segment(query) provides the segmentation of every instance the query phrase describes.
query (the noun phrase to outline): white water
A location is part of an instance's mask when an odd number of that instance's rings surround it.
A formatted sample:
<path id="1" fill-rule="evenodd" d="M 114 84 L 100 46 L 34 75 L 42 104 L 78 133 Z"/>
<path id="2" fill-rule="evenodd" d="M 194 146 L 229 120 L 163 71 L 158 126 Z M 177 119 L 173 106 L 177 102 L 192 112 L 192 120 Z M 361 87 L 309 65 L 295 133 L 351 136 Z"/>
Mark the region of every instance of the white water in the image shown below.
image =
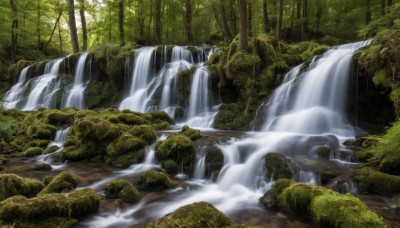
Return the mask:
<path id="1" fill-rule="evenodd" d="M 52 169 L 55 170 L 63 168 L 65 165 L 65 163 L 56 163 L 54 157 L 60 154 L 61 150 L 63 149 L 63 145 L 67 137 L 70 127 L 69 127 L 62 130 L 58 130 L 56 133 L 54 140 L 53 140 L 48 144 L 47 148 L 54 146 L 57 146 L 59 149 L 52 153 L 44 155 L 39 155 L 41 156 L 36 157 L 36 161 L 40 162 L 41 163 L 45 163 L 51 165 Z"/>
<path id="2" fill-rule="evenodd" d="M 78 63 L 76 69 L 74 82 L 71 89 L 69 90 L 64 103 L 63 108 L 70 107 L 75 107 L 81 109 L 85 108 L 84 97 L 84 93 L 87 86 L 88 82 L 85 78 L 85 71 L 86 61 L 89 54 L 89 52 L 83 52 L 80 56 L 78 60 Z M 89 69 L 91 65 L 91 62 L 89 62 Z M 91 70 L 88 71 L 91 72 Z"/>
<path id="3" fill-rule="evenodd" d="M 19 101 L 21 100 L 23 93 L 27 87 L 26 78 L 30 66 L 23 68 L 20 74 L 18 80 L 18 82 L 5 94 L 4 99 L 6 102 L 5 101 L 4 106 L 7 110 L 8 109 L 16 108 Z"/>

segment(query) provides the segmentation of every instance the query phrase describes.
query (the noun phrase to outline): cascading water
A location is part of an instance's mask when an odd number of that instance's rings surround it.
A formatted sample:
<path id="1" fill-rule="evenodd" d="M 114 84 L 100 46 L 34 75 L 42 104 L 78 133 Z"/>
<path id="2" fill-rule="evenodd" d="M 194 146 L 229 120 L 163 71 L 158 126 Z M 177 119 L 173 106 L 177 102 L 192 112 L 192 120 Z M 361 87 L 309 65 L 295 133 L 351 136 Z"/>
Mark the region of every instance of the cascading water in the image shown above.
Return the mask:
<path id="1" fill-rule="evenodd" d="M 58 169 L 62 168 L 65 164 L 59 164 L 54 162 L 54 156 L 59 155 L 62 149 L 63 149 L 63 145 L 67 137 L 70 127 L 69 127 L 62 130 L 58 130 L 56 133 L 54 140 L 53 140 L 48 144 L 47 148 L 54 147 L 52 146 L 57 146 L 58 148 L 57 150 L 49 154 L 41 155 L 36 158 L 36 161 L 43 163 L 45 163 L 51 165 L 53 169 Z"/>
<path id="2" fill-rule="evenodd" d="M 18 80 L 18 82 L 5 94 L 4 99 L 6 102 L 4 103 L 4 107 L 8 109 L 17 108 L 17 103 L 21 100 L 23 93 L 27 86 L 26 77 L 30 66 L 28 66 L 23 69 L 20 73 Z"/>
<path id="3" fill-rule="evenodd" d="M 84 99 L 84 93 L 87 86 L 88 82 L 85 78 L 85 71 L 86 61 L 89 54 L 89 52 L 83 52 L 80 56 L 78 60 L 77 68 L 76 69 L 74 82 L 71 89 L 69 90 L 63 105 L 62 107 L 74 107 L 82 109 L 85 108 Z M 91 68 L 91 62 L 89 62 L 89 68 Z M 91 70 L 88 71 L 91 72 Z"/>

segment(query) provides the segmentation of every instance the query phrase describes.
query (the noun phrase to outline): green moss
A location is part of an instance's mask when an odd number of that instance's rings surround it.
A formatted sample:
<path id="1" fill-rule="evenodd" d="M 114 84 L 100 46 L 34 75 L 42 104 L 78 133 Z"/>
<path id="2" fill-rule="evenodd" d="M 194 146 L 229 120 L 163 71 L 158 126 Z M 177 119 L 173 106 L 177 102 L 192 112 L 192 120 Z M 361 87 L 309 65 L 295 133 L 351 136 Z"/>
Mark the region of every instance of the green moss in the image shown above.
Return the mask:
<path id="1" fill-rule="evenodd" d="M 179 170 L 179 166 L 178 165 L 175 161 L 171 160 L 165 160 L 167 161 L 163 162 L 163 166 L 165 170 L 168 174 L 175 175 L 177 174 Z"/>
<path id="2" fill-rule="evenodd" d="M 43 153 L 43 149 L 38 147 L 32 147 L 27 149 L 23 152 L 23 156 L 26 157 L 34 157 L 39 155 Z"/>
<path id="3" fill-rule="evenodd" d="M 34 123 L 36 124 L 30 125 L 27 129 L 27 136 L 31 139 L 46 139 L 50 140 L 57 130 L 54 126 L 46 124 L 38 123 Z"/>
<path id="4" fill-rule="evenodd" d="M 54 178 L 56 176 L 51 175 L 47 175 L 42 178 L 42 182 L 47 186 Z"/>
<path id="5" fill-rule="evenodd" d="M 214 146 L 209 148 L 206 151 L 205 164 L 206 162 L 206 176 L 212 178 L 210 179 L 214 181 L 217 179 L 218 175 L 224 164 L 224 156 L 221 150 Z"/>
<path id="6" fill-rule="evenodd" d="M 126 153 L 134 153 L 142 149 L 143 149 L 146 144 L 142 139 L 133 136 L 127 135 L 121 135 L 117 140 L 107 146 L 107 155 L 111 157 L 115 157 Z"/>
<path id="7" fill-rule="evenodd" d="M 137 202 L 140 198 L 140 194 L 136 187 L 129 182 L 125 180 L 121 179 L 116 179 L 118 180 L 113 180 L 107 183 L 105 187 L 105 194 L 107 198 L 114 198 L 121 199 L 126 202 L 131 203 L 133 203 Z"/>
<path id="8" fill-rule="evenodd" d="M 47 140 L 35 139 L 37 140 L 32 140 L 25 144 L 24 149 L 27 149 L 31 147 L 37 147 L 42 148 L 42 149 L 47 147 L 47 146 L 50 141 L 51 140 Z"/>
<path id="9" fill-rule="evenodd" d="M 171 184 L 170 185 L 170 180 L 167 175 L 161 172 L 153 170 L 149 170 L 139 174 L 136 178 L 135 181 L 136 185 L 142 190 L 146 190 L 150 191 L 157 190 L 163 190 L 169 188 Z"/>
<path id="10" fill-rule="evenodd" d="M 44 188 L 44 184 L 36 180 L 26 178 L 22 178 L 14 174 L 0 174 L 0 201 L 4 200 L 12 196 L 17 195 L 23 195 L 28 197 L 32 197 L 34 196 Z"/>
<path id="11" fill-rule="evenodd" d="M 132 113 L 121 113 L 123 114 L 119 114 L 117 117 L 121 122 L 130 125 L 140 125 L 147 124 L 148 122 L 147 120 L 139 116 Z"/>
<path id="12" fill-rule="evenodd" d="M 149 228 L 164 227 L 168 228 L 177 227 L 225 227 L 233 225 L 232 221 L 225 215 L 221 212 L 216 209 L 212 204 L 204 202 L 199 202 L 184 206 L 169 214 L 153 222 L 148 225 Z"/>
<path id="13" fill-rule="evenodd" d="M 154 111 L 152 112 L 146 113 L 146 114 L 142 116 L 147 120 L 151 121 L 154 124 L 158 124 L 166 122 L 170 124 L 175 124 L 174 120 L 165 112 L 161 111 Z"/>
<path id="14" fill-rule="evenodd" d="M 381 218 L 373 212 L 368 209 L 359 199 L 350 194 L 341 195 L 337 194 L 324 194 L 326 195 L 317 196 L 313 201 L 311 207 L 311 212 L 314 218 L 318 222 L 327 222 L 331 225 L 335 227 L 351 228 L 354 227 L 386 227 Z"/>
<path id="15" fill-rule="evenodd" d="M 74 218 L 98 211 L 100 199 L 96 192 L 90 189 L 83 189 L 81 190 L 77 190 L 66 195 L 65 194 L 57 193 L 41 195 L 32 199 L 28 199 L 22 196 L 16 196 L 0 202 L 0 221 L 5 223 L 22 222 L 38 222 L 52 218 L 57 218 L 61 217 L 66 218 Z"/>
<path id="16" fill-rule="evenodd" d="M 81 140 L 86 140 L 94 142 L 103 142 L 106 140 L 111 140 L 116 138 L 121 134 L 118 128 L 109 122 L 99 118 L 95 117 L 85 117 L 80 119 L 75 120 L 74 124 L 74 128 L 75 132 L 77 138 Z"/>
<path id="17" fill-rule="evenodd" d="M 162 162 L 167 160 L 171 160 L 175 161 L 179 165 L 183 165 L 183 170 L 186 174 L 191 175 L 193 174 L 195 163 L 195 148 L 193 143 L 191 139 L 184 135 L 178 134 L 174 134 L 169 136 L 166 140 L 158 142 L 155 149 L 156 151 L 156 158 Z"/>
<path id="18" fill-rule="evenodd" d="M 55 152 L 60 149 L 58 146 L 54 145 L 52 146 L 47 148 L 42 152 L 45 154 L 49 154 Z"/>
<path id="19" fill-rule="evenodd" d="M 196 130 L 191 128 L 187 125 L 183 126 L 183 127 L 181 131 L 181 135 L 182 134 L 188 137 L 192 140 L 196 140 L 202 138 L 203 135 L 200 132 L 200 130 Z"/>
<path id="20" fill-rule="evenodd" d="M 357 184 L 357 188 L 360 192 L 375 193 L 381 194 L 396 193 L 400 193 L 400 177 L 398 176 L 383 173 L 375 170 L 371 168 L 365 168 L 357 169 L 352 172 L 352 177 L 353 181 Z"/>
<path id="21" fill-rule="evenodd" d="M 228 61 L 225 67 L 226 74 L 228 78 L 233 80 L 235 85 L 241 86 L 245 85 L 247 79 L 252 78 L 254 78 L 256 73 L 259 69 L 261 65 L 261 60 L 259 56 L 258 55 L 242 52 L 236 52 Z"/>
<path id="22" fill-rule="evenodd" d="M 240 130 L 244 128 L 244 110 L 242 110 L 241 106 L 235 103 L 231 103 L 233 104 L 225 104 L 221 105 L 219 111 L 214 120 L 214 127 L 218 129 L 225 130 Z"/>
<path id="23" fill-rule="evenodd" d="M 117 157 L 110 158 L 106 161 L 109 163 L 114 166 L 118 168 L 126 168 L 133 164 L 143 163 L 145 156 L 145 150 L 143 149 L 140 150 L 133 153 L 129 153 L 123 154 Z"/>
<path id="24" fill-rule="evenodd" d="M 67 190 L 68 191 L 73 189 L 78 185 L 79 181 L 77 176 L 69 172 L 62 172 L 53 178 L 51 181 L 38 195 L 42 195 L 52 193 L 59 193 Z"/>
<path id="25" fill-rule="evenodd" d="M 331 148 L 325 146 L 321 146 L 317 148 L 316 151 L 317 154 L 320 158 L 329 159 L 331 152 Z"/>
<path id="26" fill-rule="evenodd" d="M 293 174 L 293 172 L 290 166 L 290 160 L 285 157 L 284 155 L 277 153 L 268 153 L 265 157 L 265 167 L 267 172 L 266 179 L 266 180 L 270 180 L 271 175 L 274 180 L 283 179 L 288 179 L 292 178 Z"/>
<path id="27" fill-rule="evenodd" d="M 132 128 L 129 132 L 130 133 L 134 136 L 135 136 L 143 140 L 148 144 L 149 144 L 155 141 L 157 137 L 157 131 L 150 125 L 139 125 L 141 126 L 136 126 Z"/>
<path id="28" fill-rule="evenodd" d="M 48 123 L 54 125 L 70 124 L 72 123 L 74 118 L 75 112 L 68 112 L 57 110 L 51 110 L 50 112 L 46 113 L 46 118 Z"/>
<path id="29" fill-rule="evenodd" d="M 51 165 L 44 163 L 37 163 L 39 164 L 35 164 L 33 168 L 35 170 L 49 171 L 53 169 L 52 168 Z"/>

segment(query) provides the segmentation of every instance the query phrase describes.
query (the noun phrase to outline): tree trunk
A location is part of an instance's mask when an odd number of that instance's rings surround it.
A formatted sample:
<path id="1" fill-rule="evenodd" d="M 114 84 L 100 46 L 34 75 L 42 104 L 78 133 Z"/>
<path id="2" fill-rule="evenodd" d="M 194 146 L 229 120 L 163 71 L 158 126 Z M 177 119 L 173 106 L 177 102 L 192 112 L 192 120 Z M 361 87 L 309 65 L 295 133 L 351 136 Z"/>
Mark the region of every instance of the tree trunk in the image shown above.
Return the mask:
<path id="1" fill-rule="evenodd" d="M 67 0 L 68 11 L 69 19 L 70 35 L 72 48 L 74 53 L 80 52 L 79 51 L 79 46 L 77 32 L 75 17 L 75 13 L 74 0 Z"/>
<path id="2" fill-rule="evenodd" d="M 15 56 L 18 43 L 18 15 L 17 6 L 15 0 L 10 0 L 10 6 L 12 10 L 13 14 L 12 26 L 11 29 L 12 29 L 11 34 L 12 48 L 11 52 L 12 56 L 12 61 L 15 62 L 16 60 Z"/>
<path id="3" fill-rule="evenodd" d="M 230 8 L 229 23 L 230 21 L 232 26 L 230 27 L 230 31 L 232 31 L 232 27 L 233 27 L 233 31 L 236 36 L 237 32 L 237 16 L 235 12 L 235 0 L 230 0 L 229 3 L 230 7 L 228 8 Z M 224 10 L 225 12 L 225 9 Z"/>
<path id="4" fill-rule="evenodd" d="M 248 17 L 247 15 L 248 21 L 248 31 L 252 31 L 252 12 L 253 14 L 252 9 L 252 1 L 248 1 Z"/>
<path id="5" fill-rule="evenodd" d="M 366 0 L 366 17 L 365 24 L 368 25 L 370 23 L 371 19 L 371 11 L 370 0 Z"/>
<path id="6" fill-rule="evenodd" d="M 303 15 L 302 22 L 302 39 L 305 40 L 307 39 L 308 27 L 308 0 L 303 0 L 303 13 L 302 17 Z"/>
<path id="7" fill-rule="evenodd" d="M 137 19 L 139 27 L 139 29 L 140 39 L 144 39 L 145 33 L 145 23 L 144 19 L 143 4 L 143 0 L 139 0 L 138 2 L 137 0 L 137 10 L 138 14 Z"/>
<path id="8" fill-rule="evenodd" d="M 62 15 L 62 11 L 60 11 L 57 18 L 55 23 L 51 34 L 50 37 L 44 46 L 43 50 L 46 50 L 47 47 L 50 43 L 54 35 L 55 31 L 57 27 L 58 24 L 59 26 L 59 21 Z M 60 42 L 61 44 L 61 41 Z"/>
<path id="9" fill-rule="evenodd" d="M 381 0 L 381 15 L 384 16 L 385 14 L 386 2 L 385 1 L 387 0 Z"/>
<path id="10" fill-rule="evenodd" d="M 193 42 L 192 24 L 192 7 L 191 0 L 186 0 L 185 8 L 186 6 L 185 28 L 187 37 L 187 41 L 189 42 Z"/>
<path id="11" fill-rule="evenodd" d="M 301 8 L 302 10 L 301 5 L 301 1 L 303 0 L 297 0 L 296 10 L 297 12 L 297 20 L 300 20 L 302 16 L 301 15 Z"/>
<path id="12" fill-rule="evenodd" d="M 279 13 L 277 23 L 277 31 L 276 35 L 278 40 L 282 39 L 281 38 L 282 23 L 283 13 L 283 0 L 279 0 Z"/>
<path id="13" fill-rule="evenodd" d="M 293 29 L 294 24 L 294 20 L 295 6 L 295 0 L 292 0 L 291 13 L 291 26 L 289 26 Z"/>
<path id="14" fill-rule="evenodd" d="M 85 13 L 85 0 L 80 0 L 80 14 L 82 30 L 82 50 L 87 50 L 88 43 L 87 32 L 86 20 Z"/>
<path id="15" fill-rule="evenodd" d="M 265 33 L 269 33 L 270 31 L 270 24 L 268 12 L 268 7 L 267 0 L 263 0 L 263 25 L 264 31 Z"/>
<path id="16" fill-rule="evenodd" d="M 108 27 L 108 41 L 110 41 L 111 43 L 112 39 L 112 8 L 110 5 L 108 8 L 108 9 L 109 26 Z M 111 2 L 110 4 L 112 4 Z"/>
<path id="17" fill-rule="evenodd" d="M 318 32 L 320 28 L 322 16 L 322 6 L 321 4 L 322 3 L 318 4 L 317 8 L 316 17 L 316 31 Z"/>
<path id="18" fill-rule="evenodd" d="M 219 5 L 220 21 L 221 23 L 224 36 L 228 44 L 229 43 L 232 41 L 233 37 L 233 36 L 229 28 L 226 18 L 225 12 L 225 8 L 222 1 L 221 2 L 220 0 Z"/>
<path id="19" fill-rule="evenodd" d="M 59 42 L 60 48 L 62 52 L 63 50 L 63 42 L 62 38 L 61 29 L 60 23 L 58 23 L 58 28 Z"/>
<path id="20" fill-rule="evenodd" d="M 40 0 L 37 0 L 37 23 L 36 27 L 37 35 L 37 49 L 40 50 L 41 50 L 41 4 Z"/>
<path id="21" fill-rule="evenodd" d="M 157 44 L 161 44 L 162 40 L 161 20 L 161 16 L 162 0 L 154 0 L 156 1 L 155 12 L 155 34 L 156 42 Z"/>
<path id="22" fill-rule="evenodd" d="M 390 11 L 390 9 L 392 5 L 392 0 L 387 0 L 386 8 L 386 12 L 389 13 Z"/>
<path id="23" fill-rule="evenodd" d="M 247 7 L 246 0 L 238 0 L 239 12 L 240 23 L 240 27 L 239 50 L 246 51 L 248 46 L 247 35 L 248 35 L 247 26 Z"/>
<path id="24" fill-rule="evenodd" d="M 119 9 L 119 33 L 120 47 L 121 47 L 125 45 L 124 36 L 124 0 L 120 0 L 118 5 Z"/>

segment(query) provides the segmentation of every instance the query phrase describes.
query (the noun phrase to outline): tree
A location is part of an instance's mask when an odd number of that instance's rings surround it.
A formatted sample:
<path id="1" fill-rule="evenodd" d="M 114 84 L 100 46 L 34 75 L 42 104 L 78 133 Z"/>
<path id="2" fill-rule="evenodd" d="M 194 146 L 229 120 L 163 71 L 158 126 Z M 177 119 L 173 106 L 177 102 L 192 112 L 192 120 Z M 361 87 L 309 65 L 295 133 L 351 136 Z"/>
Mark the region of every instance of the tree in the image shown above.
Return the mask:
<path id="1" fill-rule="evenodd" d="M 70 32 L 71 43 L 73 52 L 75 53 L 79 52 L 79 45 L 78 40 L 76 23 L 75 18 L 75 11 L 74 0 L 67 0 L 67 4 L 68 10 L 69 19 L 68 24 L 69 24 Z"/>
<path id="2" fill-rule="evenodd" d="M 39 50 L 43 49 L 41 47 L 41 28 L 40 30 L 41 24 L 41 0 L 37 0 L 37 22 L 36 26 L 37 32 L 37 49 Z"/>
<path id="3" fill-rule="evenodd" d="M 119 11 L 119 29 L 119 35 L 120 45 L 121 47 L 125 45 L 124 36 L 124 0 L 120 0 L 118 5 Z"/>
<path id="4" fill-rule="evenodd" d="M 302 21 L 302 38 L 304 41 L 307 37 L 308 29 L 308 0 L 303 0 L 303 4 Z"/>
<path id="5" fill-rule="evenodd" d="M 189 42 L 193 42 L 192 23 L 192 7 L 191 0 L 186 0 L 185 3 L 186 12 L 185 23 L 185 28 L 187 37 L 187 41 Z"/>
<path id="6" fill-rule="evenodd" d="M 13 14 L 13 17 L 11 31 L 12 29 L 11 35 L 12 49 L 11 47 L 12 61 L 14 62 L 16 61 L 15 56 L 18 43 L 18 31 L 19 25 L 18 16 L 18 12 L 15 0 L 10 0 L 10 6 L 12 10 Z"/>
<path id="7" fill-rule="evenodd" d="M 247 24 L 247 5 L 246 0 L 238 0 L 239 10 L 240 25 L 239 50 L 245 51 L 246 49 L 247 51 L 248 44 L 247 35 L 248 37 Z"/>
<path id="8" fill-rule="evenodd" d="M 85 10 L 85 0 L 79 0 L 80 6 L 79 10 L 80 14 L 82 30 L 82 50 L 86 50 L 88 45 L 87 27 L 86 23 Z"/>
<path id="9" fill-rule="evenodd" d="M 156 42 L 157 44 L 161 44 L 162 40 L 162 36 L 161 21 L 161 14 L 162 4 L 162 0 L 155 0 L 156 4 L 155 9 L 155 32 Z"/>
<path id="10" fill-rule="evenodd" d="M 268 11 L 268 7 L 267 0 L 263 0 L 263 28 L 265 33 L 269 33 L 270 31 L 270 25 Z"/>
<path id="11" fill-rule="evenodd" d="M 219 14 L 220 14 L 219 18 L 221 25 L 224 36 L 226 41 L 229 43 L 232 41 L 233 37 L 233 36 L 229 28 L 226 17 L 225 12 L 225 7 L 223 1 L 220 1 L 219 4 Z M 246 22 L 247 24 L 247 21 Z"/>
<path id="12" fill-rule="evenodd" d="M 279 14 L 277 22 L 277 30 L 276 35 L 278 40 L 281 39 L 281 31 L 282 27 L 283 11 L 283 0 L 279 0 Z"/>

